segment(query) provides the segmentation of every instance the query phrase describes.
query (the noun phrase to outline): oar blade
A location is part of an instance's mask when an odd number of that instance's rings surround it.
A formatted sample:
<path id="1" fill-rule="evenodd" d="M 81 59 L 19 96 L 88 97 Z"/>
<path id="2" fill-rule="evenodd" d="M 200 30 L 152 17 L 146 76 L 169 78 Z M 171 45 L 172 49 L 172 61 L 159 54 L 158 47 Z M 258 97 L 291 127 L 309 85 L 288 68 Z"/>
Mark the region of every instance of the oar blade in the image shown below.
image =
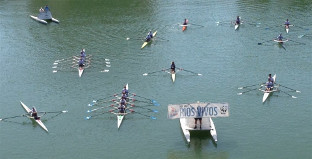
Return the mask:
<path id="1" fill-rule="evenodd" d="M 88 116 L 84 119 L 88 120 L 91 119 L 91 116 Z"/>
<path id="2" fill-rule="evenodd" d="M 156 120 L 157 118 L 152 116 L 150 117 L 152 120 Z"/>
<path id="3" fill-rule="evenodd" d="M 149 73 L 144 73 L 143 76 L 147 76 L 148 74 Z"/>
<path id="4" fill-rule="evenodd" d="M 290 96 L 293 98 L 298 98 L 295 96 Z"/>
<path id="5" fill-rule="evenodd" d="M 244 93 L 237 93 L 237 95 L 242 95 Z"/>

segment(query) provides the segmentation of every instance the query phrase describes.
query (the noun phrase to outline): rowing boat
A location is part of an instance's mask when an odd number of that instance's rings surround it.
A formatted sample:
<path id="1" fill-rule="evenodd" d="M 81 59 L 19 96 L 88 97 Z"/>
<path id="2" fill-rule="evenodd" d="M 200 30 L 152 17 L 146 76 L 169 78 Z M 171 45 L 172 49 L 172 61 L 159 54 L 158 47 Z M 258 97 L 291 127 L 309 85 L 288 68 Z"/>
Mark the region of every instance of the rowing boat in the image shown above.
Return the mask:
<path id="1" fill-rule="evenodd" d="M 175 79 L 176 73 L 172 71 L 171 74 L 172 81 L 175 82 Z"/>
<path id="2" fill-rule="evenodd" d="M 47 132 L 48 132 L 48 130 L 45 125 L 44 125 L 40 119 L 35 120 L 34 117 L 31 116 L 31 109 L 27 107 L 24 103 L 20 101 L 20 102 L 22 106 L 26 112 L 26 113 L 30 114 L 26 116 L 33 121 L 34 121 L 42 128 Z"/>
<path id="3" fill-rule="evenodd" d="M 83 67 L 79 67 L 78 69 L 79 77 L 81 77 L 84 70 L 84 68 Z"/>
<path id="4" fill-rule="evenodd" d="M 151 39 L 148 41 L 144 41 L 143 45 L 141 46 L 141 50 L 142 49 L 153 40 Z M 157 32 L 156 30 L 153 34 L 153 38 L 156 36 Z"/>
<path id="5" fill-rule="evenodd" d="M 262 102 L 264 103 L 269 96 L 271 94 L 276 91 L 278 90 L 276 88 L 275 90 L 273 86 L 273 89 L 269 91 L 262 90 L 264 93 Z M 272 77 L 274 81 L 274 84 L 276 79 L 276 74 Z"/>
<path id="6" fill-rule="evenodd" d="M 190 143 L 190 133 L 193 131 L 210 131 L 211 136 L 212 136 L 214 141 L 217 142 L 217 134 L 215 126 L 211 118 L 202 118 L 202 123 L 201 130 L 199 127 L 195 129 L 194 130 L 195 124 L 195 119 L 193 118 L 180 118 L 180 125 L 184 135 L 187 142 Z"/>
<path id="7" fill-rule="evenodd" d="M 234 27 L 236 31 L 238 29 L 240 25 L 236 23 L 235 23 Z"/>
<path id="8" fill-rule="evenodd" d="M 127 113 L 115 113 L 113 114 L 117 115 L 117 124 L 118 130 L 124 118 Z M 128 90 L 128 82 L 126 85 L 126 89 Z"/>
<path id="9" fill-rule="evenodd" d="M 289 26 L 285 25 L 286 34 L 287 33 L 289 32 Z"/>

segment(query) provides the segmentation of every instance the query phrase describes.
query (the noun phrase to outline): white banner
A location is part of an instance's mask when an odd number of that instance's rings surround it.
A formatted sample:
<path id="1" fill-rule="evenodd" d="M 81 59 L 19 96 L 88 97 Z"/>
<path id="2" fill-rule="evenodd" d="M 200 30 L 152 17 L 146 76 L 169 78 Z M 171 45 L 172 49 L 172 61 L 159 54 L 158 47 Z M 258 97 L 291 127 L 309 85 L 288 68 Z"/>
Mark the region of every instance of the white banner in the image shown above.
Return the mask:
<path id="1" fill-rule="evenodd" d="M 229 115 L 229 104 L 227 103 L 195 103 L 191 104 L 181 104 L 175 105 L 169 104 L 168 107 L 168 118 L 170 119 L 183 118 L 193 118 L 222 117 L 228 117 Z"/>

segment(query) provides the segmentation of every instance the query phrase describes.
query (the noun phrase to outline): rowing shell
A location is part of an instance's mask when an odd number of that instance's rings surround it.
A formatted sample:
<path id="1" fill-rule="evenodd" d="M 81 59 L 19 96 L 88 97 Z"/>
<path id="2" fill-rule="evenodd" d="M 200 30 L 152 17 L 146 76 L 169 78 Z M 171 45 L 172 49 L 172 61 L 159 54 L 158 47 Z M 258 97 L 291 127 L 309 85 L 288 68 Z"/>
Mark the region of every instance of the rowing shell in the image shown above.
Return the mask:
<path id="1" fill-rule="evenodd" d="M 28 118 L 36 122 L 37 124 L 38 122 L 38 125 L 42 128 L 47 132 L 48 132 L 48 130 L 45 125 L 44 125 L 40 119 L 35 120 L 34 117 L 29 116 L 27 115 Z M 27 113 L 29 113 L 30 116 L 31 114 L 30 115 L 31 111 L 24 103 L 20 101 L 21 104 L 24 109 Z"/>
<path id="2" fill-rule="evenodd" d="M 127 113 L 113 113 L 117 115 L 117 124 L 118 130 L 124 118 Z M 128 82 L 126 85 L 126 89 L 128 90 Z"/>
<path id="3" fill-rule="evenodd" d="M 81 77 L 84 70 L 84 68 L 83 67 L 79 67 L 78 69 L 79 75 L 79 77 Z"/>
<path id="4" fill-rule="evenodd" d="M 197 126 L 198 128 L 194 129 L 195 125 L 195 119 L 193 118 L 180 118 L 180 125 L 184 135 L 187 142 L 190 143 L 190 132 L 193 131 L 205 131 L 209 130 L 211 135 L 212 136 L 214 141 L 217 142 L 217 134 L 215 126 L 211 118 L 202 118 L 202 124 L 201 129 Z M 199 125 L 199 121 L 197 121 L 197 125 Z"/>
<path id="5" fill-rule="evenodd" d="M 266 90 L 263 91 L 264 93 L 262 102 L 264 103 L 269 96 L 271 94 L 276 91 L 277 91 L 275 88 L 275 91 L 273 86 L 273 90 L 269 91 L 264 91 Z M 274 81 L 275 84 L 276 74 L 272 77 Z"/>
<path id="6" fill-rule="evenodd" d="M 147 44 L 149 44 L 152 40 L 151 38 L 150 41 L 147 42 L 146 40 L 141 47 L 142 50 Z M 157 32 L 156 30 L 153 34 L 153 38 L 156 36 Z"/>
<path id="7" fill-rule="evenodd" d="M 286 24 L 285 27 L 286 33 L 290 32 L 289 31 L 289 25 L 287 26 Z"/>
<path id="8" fill-rule="evenodd" d="M 181 25 L 182 27 L 182 31 L 185 31 L 186 30 L 188 25 Z"/>
<path id="9" fill-rule="evenodd" d="M 234 27 L 236 31 L 239 27 L 239 24 L 236 23 Z"/>
<path id="10" fill-rule="evenodd" d="M 171 72 L 171 77 L 173 82 L 175 82 L 175 78 L 176 74 L 175 72 Z"/>

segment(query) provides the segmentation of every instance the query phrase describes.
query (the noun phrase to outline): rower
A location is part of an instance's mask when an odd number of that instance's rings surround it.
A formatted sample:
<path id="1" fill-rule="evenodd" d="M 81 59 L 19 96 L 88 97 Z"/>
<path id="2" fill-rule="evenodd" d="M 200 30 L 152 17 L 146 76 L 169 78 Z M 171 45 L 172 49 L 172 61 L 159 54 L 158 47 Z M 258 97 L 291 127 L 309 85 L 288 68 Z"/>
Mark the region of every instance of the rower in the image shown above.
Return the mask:
<path id="1" fill-rule="evenodd" d="M 119 113 L 127 113 L 125 112 L 126 108 L 125 105 L 121 105 L 118 107 Z"/>
<path id="2" fill-rule="evenodd" d="M 268 81 L 266 84 L 267 87 L 265 91 L 269 91 L 273 90 L 274 83 L 273 85 L 273 83 L 269 78 Z"/>
<path id="3" fill-rule="evenodd" d="M 277 38 L 278 41 L 282 41 L 283 40 L 282 33 L 280 34 L 279 35 Z"/>
<path id="4" fill-rule="evenodd" d="M 288 19 L 287 18 L 284 24 L 285 26 L 289 27 L 290 23 Z"/>
<path id="5" fill-rule="evenodd" d="M 34 117 L 35 120 L 39 120 L 40 118 L 40 116 L 39 118 L 36 110 L 34 106 L 30 112 L 32 117 Z"/>
<path id="6" fill-rule="evenodd" d="M 122 97 L 120 101 L 120 106 L 125 105 L 123 106 L 127 107 L 127 103 L 126 98 Z"/>
<path id="7" fill-rule="evenodd" d="M 237 25 L 241 24 L 240 23 L 240 17 L 238 15 L 235 23 Z"/>
<path id="8" fill-rule="evenodd" d="M 175 65 L 174 61 L 172 61 L 171 68 L 171 72 L 174 73 L 175 73 Z"/>
<path id="9" fill-rule="evenodd" d="M 80 57 L 81 56 L 85 61 L 86 56 L 85 51 L 85 49 L 82 49 Z"/>
<path id="10" fill-rule="evenodd" d="M 188 23 L 188 19 L 184 19 L 184 21 L 183 25 L 187 25 Z"/>
<path id="11" fill-rule="evenodd" d="M 79 67 L 82 68 L 84 67 L 84 59 L 81 57 L 78 63 Z"/>
<path id="12" fill-rule="evenodd" d="M 122 93 L 126 95 L 127 98 L 128 96 L 128 91 L 125 85 L 122 91 Z"/>
<path id="13" fill-rule="evenodd" d="M 273 84 L 275 82 L 272 76 L 271 75 L 270 73 L 268 79 L 268 80 L 272 82 Z"/>
<path id="14" fill-rule="evenodd" d="M 151 30 L 150 30 L 147 36 L 145 41 L 148 42 L 153 38 L 153 34 Z"/>

